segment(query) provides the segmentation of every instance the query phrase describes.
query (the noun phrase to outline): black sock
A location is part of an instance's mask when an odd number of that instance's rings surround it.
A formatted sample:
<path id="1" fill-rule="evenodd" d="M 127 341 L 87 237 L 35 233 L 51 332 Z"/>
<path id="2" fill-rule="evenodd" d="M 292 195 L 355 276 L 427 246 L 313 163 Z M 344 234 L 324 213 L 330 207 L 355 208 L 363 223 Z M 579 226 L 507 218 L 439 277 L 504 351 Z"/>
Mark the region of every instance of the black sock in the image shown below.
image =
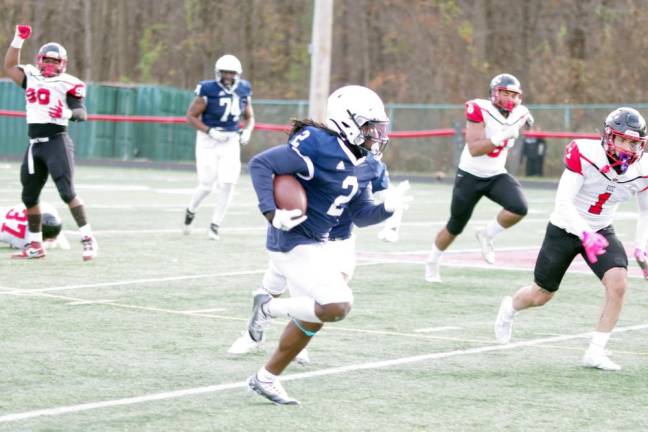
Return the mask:
<path id="1" fill-rule="evenodd" d="M 77 224 L 78 227 L 81 227 L 87 225 L 87 224 L 86 216 L 83 204 L 70 209 L 70 211 Z"/>

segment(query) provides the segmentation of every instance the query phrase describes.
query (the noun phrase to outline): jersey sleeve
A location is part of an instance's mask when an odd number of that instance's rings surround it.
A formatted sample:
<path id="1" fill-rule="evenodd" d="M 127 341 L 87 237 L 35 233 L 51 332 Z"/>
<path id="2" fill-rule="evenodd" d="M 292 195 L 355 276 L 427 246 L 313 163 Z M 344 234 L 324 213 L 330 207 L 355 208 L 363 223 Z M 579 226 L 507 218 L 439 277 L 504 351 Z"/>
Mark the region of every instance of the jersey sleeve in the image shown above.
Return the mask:
<path id="1" fill-rule="evenodd" d="M 378 192 L 383 191 L 389 188 L 390 184 L 390 180 L 388 172 L 386 165 L 380 162 L 377 170 L 376 175 L 372 182 L 372 192 Z"/>
<path id="2" fill-rule="evenodd" d="M 575 173 L 582 175 L 582 164 L 580 152 L 577 143 L 573 141 L 568 144 L 565 150 L 563 160 L 567 169 Z"/>
<path id="3" fill-rule="evenodd" d="M 482 123 L 484 120 L 482 111 L 478 104 L 473 100 L 472 100 L 465 103 L 465 116 L 467 120 L 476 123 Z"/>
<path id="4" fill-rule="evenodd" d="M 583 185 L 585 180 L 583 176 L 573 171 L 566 169 L 560 178 L 556 194 L 555 205 L 555 211 L 559 213 L 561 217 L 566 223 L 566 229 L 568 232 L 581 237 L 584 231 L 593 231 L 587 222 L 579 213 L 575 204 L 575 200 Z"/>
<path id="5" fill-rule="evenodd" d="M 207 97 L 208 83 L 207 81 L 201 81 L 196 87 L 194 91 L 194 95 L 201 97 Z"/>
<path id="6" fill-rule="evenodd" d="M 363 227 L 380 223 L 393 215 L 393 213 L 387 213 L 383 204 L 376 205 L 368 188 L 362 188 L 349 203 L 348 210 L 350 212 L 353 223 L 359 227 Z"/>

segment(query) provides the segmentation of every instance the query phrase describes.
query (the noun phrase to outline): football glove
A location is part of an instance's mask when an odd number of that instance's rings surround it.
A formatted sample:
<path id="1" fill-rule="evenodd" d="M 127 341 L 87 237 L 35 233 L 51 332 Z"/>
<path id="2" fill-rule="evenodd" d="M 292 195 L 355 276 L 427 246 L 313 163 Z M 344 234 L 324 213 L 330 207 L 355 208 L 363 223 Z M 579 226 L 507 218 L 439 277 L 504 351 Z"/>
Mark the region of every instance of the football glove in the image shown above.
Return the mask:
<path id="1" fill-rule="evenodd" d="M 595 232 L 591 232 L 583 231 L 582 244 L 587 258 L 590 263 L 596 263 L 598 260 L 597 256 L 603 255 L 606 251 L 608 243 L 604 236 Z"/>
<path id="2" fill-rule="evenodd" d="M 28 25 L 17 25 L 13 41 L 10 46 L 21 50 L 24 41 L 30 37 L 32 33 L 32 28 Z"/>
<path id="3" fill-rule="evenodd" d="M 528 113 L 524 124 L 529 128 L 533 127 L 535 120 L 534 122 L 534 117 L 530 114 L 532 113 Z"/>
<path id="4" fill-rule="evenodd" d="M 385 191 L 384 197 L 385 196 L 383 204 L 386 211 L 392 213 L 398 210 L 405 210 L 409 208 L 409 204 L 413 199 L 412 195 L 407 195 L 407 191 L 411 188 L 408 179 L 399 183 L 395 188 L 391 188 Z"/>
<path id="5" fill-rule="evenodd" d="M 242 145 L 246 145 L 249 143 L 251 136 L 252 130 L 250 129 L 242 129 L 240 133 L 240 144 Z"/>
<path id="6" fill-rule="evenodd" d="M 299 209 L 287 210 L 280 209 L 276 209 L 272 221 L 272 225 L 277 229 L 284 231 L 288 231 L 305 221 L 307 218 L 307 216 L 302 214 L 302 211 Z"/>
<path id="7" fill-rule="evenodd" d="M 57 105 L 49 108 L 49 114 L 51 118 L 58 119 L 64 119 L 64 120 L 72 118 L 72 111 L 68 108 L 63 106 L 62 100 L 59 100 Z"/>
<path id="8" fill-rule="evenodd" d="M 497 147 L 512 146 L 515 140 L 519 135 L 519 126 L 513 125 L 496 132 L 490 138 L 491 142 Z M 509 139 L 512 142 L 508 142 Z"/>
<path id="9" fill-rule="evenodd" d="M 648 258 L 645 251 L 639 248 L 635 248 L 634 252 L 634 256 L 638 264 L 642 271 L 644 278 L 644 279 L 648 280 Z"/>

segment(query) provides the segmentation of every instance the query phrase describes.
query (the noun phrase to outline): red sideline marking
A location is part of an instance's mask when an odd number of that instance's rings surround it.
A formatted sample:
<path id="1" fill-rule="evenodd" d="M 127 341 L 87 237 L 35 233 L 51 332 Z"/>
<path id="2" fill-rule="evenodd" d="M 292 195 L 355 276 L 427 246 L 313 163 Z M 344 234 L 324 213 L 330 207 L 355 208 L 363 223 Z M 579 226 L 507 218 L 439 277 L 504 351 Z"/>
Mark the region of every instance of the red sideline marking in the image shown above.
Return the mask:
<path id="1" fill-rule="evenodd" d="M 492 267 L 494 270 L 502 266 L 509 268 L 515 268 L 533 271 L 539 250 L 538 248 L 523 250 L 496 250 L 496 263 Z M 483 269 L 487 264 L 479 251 L 467 251 L 455 252 L 449 251 L 443 255 L 441 265 L 448 264 L 455 267 L 478 268 Z M 364 261 L 371 261 L 390 260 L 403 261 L 415 263 L 419 262 L 424 263 L 427 257 L 427 253 L 398 254 L 365 252 L 358 252 L 358 258 Z M 580 255 L 574 260 L 568 270 L 583 273 L 591 272 L 589 267 Z M 633 259 L 629 259 L 628 272 L 629 276 L 635 278 L 643 278 L 643 273 Z M 626 253 L 629 257 L 633 257 L 633 251 L 626 248 Z"/>

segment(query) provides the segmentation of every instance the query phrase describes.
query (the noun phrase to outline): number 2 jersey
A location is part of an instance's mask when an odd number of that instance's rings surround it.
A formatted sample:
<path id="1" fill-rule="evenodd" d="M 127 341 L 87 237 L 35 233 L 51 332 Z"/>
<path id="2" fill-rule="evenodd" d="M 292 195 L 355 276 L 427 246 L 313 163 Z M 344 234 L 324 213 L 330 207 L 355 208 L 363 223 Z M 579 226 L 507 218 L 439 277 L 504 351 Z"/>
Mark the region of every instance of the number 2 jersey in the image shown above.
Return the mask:
<path id="1" fill-rule="evenodd" d="M 317 127 L 307 126 L 291 136 L 287 145 L 276 146 L 256 155 L 248 164 L 254 188 L 258 198 L 260 211 L 264 213 L 275 210 L 276 206 L 273 196 L 272 181 L 273 175 L 286 174 L 295 174 L 307 194 L 307 219 L 289 231 L 282 231 L 275 228 L 270 224 L 268 228 L 266 246 L 269 251 L 288 252 L 298 245 L 322 242 L 328 240 L 331 229 L 339 223 L 343 212 L 350 211 L 354 221 L 361 226 L 376 224 L 390 217 L 392 213 L 386 212 L 383 205 L 375 205 L 366 183 L 361 188 L 358 178 L 358 167 L 365 161 L 365 157 L 357 157 L 336 135 Z"/>
<path id="2" fill-rule="evenodd" d="M 625 173 L 619 174 L 612 168 L 607 167 L 610 163 L 600 140 L 579 139 L 571 142 L 566 148 L 564 155 L 566 169 L 559 182 L 555 208 L 550 217 L 550 223 L 580 237 L 583 231 L 597 231 L 611 225 L 615 213 L 620 203 L 626 201 L 648 189 L 648 159 L 645 157 L 629 166 Z"/>
<path id="3" fill-rule="evenodd" d="M 249 82 L 241 79 L 237 81 L 233 88 L 229 89 L 223 86 L 219 81 L 213 80 L 206 80 L 199 83 L 194 92 L 196 96 L 204 98 L 207 104 L 205 110 L 202 115 L 202 121 L 211 128 L 216 128 L 217 130 L 231 132 L 239 131 L 240 127 L 240 116 L 251 102 L 252 88 Z"/>
<path id="4" fill-rule="evenodd" d="M 508 117 L 504 117 L 500 111 L 494 106 L 490 100 L 482 99 L 473 99 L 465 103 L 465 117 L 469 121 L 477 123 L 483 123 L 485 127 L 485 136 L 488 138 L 492 137 L 495 133 L 511 126 L 516 126 L 521 127 L 527 120 L 529 113 L 528 109 L 522 105 L 518 105 L 509 113 Z M 507 172 L 505 165 L 508 152 L 508 146 L 497 147 L 488 154 L 477 156 L 472 156 L 469 151 L 468 144 L 466 144 L 461 155 L 459 165 L 459 169 L 481 178 L 486 178 Z"/>
<path id="5" fill-rule="evenodd" d="M 40 130 L 33 125 L 47 124 L 61 126 L 55 132 L 63 131 L 68 127 L 69 119 L 50 117 L 49 110 L 56 107 L 60 104 L 71 109 L 82 107 L 82 100 L 86 94 L 86 86 L 81 80 L 67 73 L 63 73 L 53 77 L 44 77 L 36 66 L 28 64 L 19 66 L 23 71 L 25 75 L 24 83 L 26 104 L 26 114 L 30 137 L 47 136 L 47 134 L 34 133 L 34 130 Z"/>

